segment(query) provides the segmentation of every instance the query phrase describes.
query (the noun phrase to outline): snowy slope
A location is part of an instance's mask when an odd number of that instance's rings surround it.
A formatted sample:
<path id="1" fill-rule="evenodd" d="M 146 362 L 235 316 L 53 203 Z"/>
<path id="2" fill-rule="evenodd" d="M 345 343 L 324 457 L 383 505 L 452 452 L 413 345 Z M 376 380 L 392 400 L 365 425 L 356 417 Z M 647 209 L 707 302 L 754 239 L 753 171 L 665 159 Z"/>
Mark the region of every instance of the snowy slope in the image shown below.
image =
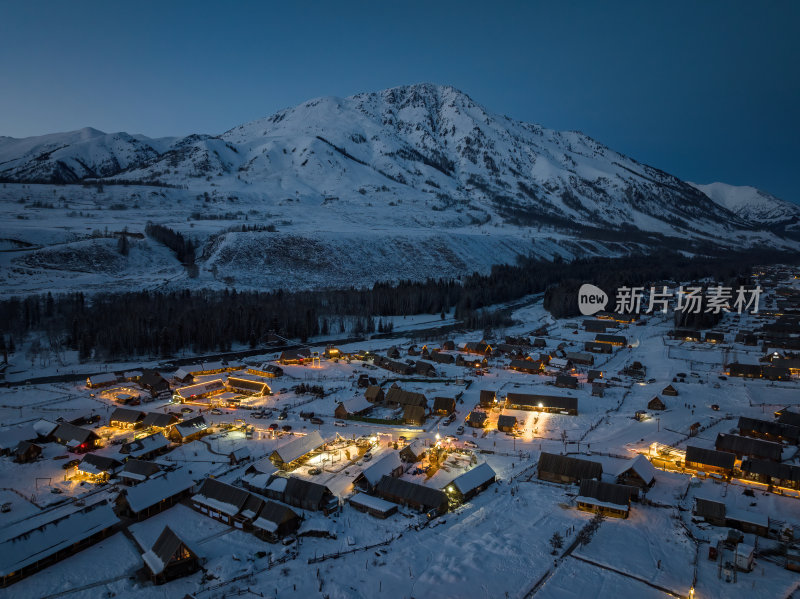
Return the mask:
<path id="1" fill-rule="evenodd" d="M 756 188 L 748 186 L 735 186 L 719 182 L 704 185 L 692 183 L 689 184 L 701 191 L 718 204 L 750 222 L 770 224 L 800 218 L 800 206 L 776 197 Z"/>
<path id="2" fill-rule="evenodd" d="M 42 291 L 124 289 L 136 284 L 151 287 L 311 288 L 368 285 L 377 280 L 418 279 L 489 271 L 494 264 L 514 262 L 519 255 L 572 258 L 589 255 L 613 255 L 664 247 L 695 251 L 709 243 L 716 247 L 768 246 L 797 250 L 798 240 L 788 216 L 794 208 L 753 190 L 759 207 L 750 211 L 745 193 L 732 202 L 612 150 L 578 132 L 560 132 L 491 113 L 453 87 L 419 84 L 341 98 L 318 98 L 219 134 L 153 139 L 125 133 L 108 134 L 92 129 L 22 139 L 0 138 L 0 278 L 4 294 Z M 148 220 L 168 226 L 196 242 L 199 271 L 191 280 L 174 255 L 148 240 L 134 241 L 130 256 L 115 255 L 116 238 L 125 231 L 141 236 Z M 104 181 L 105 185 L 53 185 Z M 782 231 L 771 226 L 780 218 Z"/>
<path id="3" fill-rule="evenodd" d="M 133 136 L 126 133 L 107 134 L 88 127 L 77 131 L 18 139 L 0 136 L 0 179 L 12 181 L 69 183 L 92 177 L 105 177 L 152 160 L 165 150 L 169 143 L 168 139 L 155 140 L 140 136 Z"/>
<path id="4" fill-rule="evenodd" d="M 0 179 L 19 181 L 68 181 L 97 177 L 166 182 L 191 187 L 207 187 L 210 179 L 216 187 L 233 190 L 253 189 L 280 198 L 341 198 L 362 206 L 403 202 L 419 210 L 461 214 L 467 223 L 497 221 L 525 226 L 633 228 L 673 235 L 723 234 L 748 228 L 748 223 L 676 177 L 628 158 L 577 132 L 562 132 L 492 114 L 463 93 L 449 86 L 418 84 L 344 98 L 321 97 L 231 130 L 219 136 L 194 135 L 174 140 L 151 140 L 122 133 L 106 134 L 91 129 L 21 140 L 0 140 Z"/>

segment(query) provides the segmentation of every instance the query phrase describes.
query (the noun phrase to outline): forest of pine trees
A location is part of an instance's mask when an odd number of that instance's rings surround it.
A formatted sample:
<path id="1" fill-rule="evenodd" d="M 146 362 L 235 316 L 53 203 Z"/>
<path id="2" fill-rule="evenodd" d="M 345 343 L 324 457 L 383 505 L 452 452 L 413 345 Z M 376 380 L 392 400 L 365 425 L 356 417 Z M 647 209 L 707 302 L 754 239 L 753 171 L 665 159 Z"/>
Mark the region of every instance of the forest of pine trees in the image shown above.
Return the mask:
<path id="1" fill-rule="evenodd" d="M 722 283 L 745 277 L 756 264 L 794 263 L 798 256 L 769 251 L 730 254 L 715 258 L 688 258 L 680 254 L 637 255 L 620 258 L 593 258 L 571 262 L 522 259 L 517 264 L 494 266 L 488 275 L 473 274 L 460 281 L 432 279 L 422 282 L 377 283 L 370 289 L 283 292 L 184 290 L 166 292 L 149 290 L 88 296 L 81 293 L 33 295 L 0 301 L 0 330 L 3 338 L 20 340 L 33 331 L 60 337 L 68 348 L 78 351 L 81 359 L 171 355 L 183 349 L 198 352 L 228 351 L 234 343 L 257 347 L 271 330 L 302 341 L 319 334 L 332 333 L 332 323 L 342 330 L 345 317 L 354 323 L 351 332 L 357 335 L 392 330 L 381 318 L 390 315 L 440 314 L 455 307 L 455 315 L 469 330 L 509 325 L 507 313 L 486 308 L 534 293 L 545 292 L 544 305 L 556 318 L 578 315 L 576 296 L 580 283 L 589 281 L 603 288 L 613 297 L 613 290 L 622 285 L 645 285 L 668 279 L 691 281 L 706 278 Z M 180 248 L 180 240 L 154 228 L 155 233 Z"/>

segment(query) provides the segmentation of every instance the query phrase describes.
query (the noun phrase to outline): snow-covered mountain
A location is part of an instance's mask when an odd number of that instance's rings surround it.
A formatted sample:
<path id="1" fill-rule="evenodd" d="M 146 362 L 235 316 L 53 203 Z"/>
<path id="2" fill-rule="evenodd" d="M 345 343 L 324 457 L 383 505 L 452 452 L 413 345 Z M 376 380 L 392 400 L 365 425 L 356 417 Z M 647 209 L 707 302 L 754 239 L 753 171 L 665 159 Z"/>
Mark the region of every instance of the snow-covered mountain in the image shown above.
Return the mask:
<path id="1" fill-rule="evenodd" d="M 718 204 L 736 214 L 743 219 L 754 223 L 773 224 L 800 219 L 800 206 L 791 202 L 785 201 L 759 189 L 748 186 L 735 186 L 719 182 L 707 184 L 689 183 L 701 191 Z"/>
<path id="2" fill-rule="evenodd" d="M 425 210 L 464 214 L 463 222 L 482 222 L 492 219 L 523 225 L 588 226 L 610 228 L 633 228 L 670 234 L 702 234 L 748 228 L 748 223 L 676 177 L 615 152 L 581 133 L 556 131 L 492 114 L 453 87 L 420 84 L 342 98 L 319 98 L 235 128 L 219 136 L 195 135 L 183 138 L 153 140 L 123 133 L 105 134 L 92 129 L 20 140 L 0 139 L 0 180 L 36 182 L 68 182 L 91 178 L 117 178 L 202 187 L 210 176 L 216 186 L 233 189 L 252 188 L 279 198 L 286 196 L 345 199 L 358 204 L 410 202 Z"/>
<path id="3" fill-rule="evenodd" d="M 563 132 L 493 114 L 453 87 L 419 84 L 341 98 L 321 97 L 218 134 L 154 139 L 123 133 L 108 134 L 92 129 L 25 139 L 0 138 L 0 250 L 0 285 L 9 292 L 42 289 L 45 280 L 53 289 L 125 287 L 135 281 L 156 285 L 283 287 L 303 288 L 369 284 L 377 280 L 439 276 L 455 277 L 531 254 L 546 258 L 620 254 L 648 247 L 692 248 L 761 245 L 797 248 L 797 236 L 763 218 L 780 201 L 761 196 L 764 206 L 753 213 L 742 204 L 721 202 L 714 194 L 619 153 L 578 132 Z M 97 240 L 109 232 L 141 233 L 147 220 L 165 224 L 197 243 L 199 272 L 191 280 L 170 255 L 159 251 L 149 239 L 135 241 L 128 257 L 96 262 L 109 245 Z"/>
<path id="4" fill-rule="evenodd" d="M 170 145 L 171 139 L 153 139 L 121 133 L 107 134 L 95 129 L 88 127 L 80 130 L 19 139 L 0 136 L 0 179 L 10 181 L 33 182 L 72 183 L 89 178 L 105 177 L 115 175 L 126 169 L 142 165 L 158 158 Z"/>

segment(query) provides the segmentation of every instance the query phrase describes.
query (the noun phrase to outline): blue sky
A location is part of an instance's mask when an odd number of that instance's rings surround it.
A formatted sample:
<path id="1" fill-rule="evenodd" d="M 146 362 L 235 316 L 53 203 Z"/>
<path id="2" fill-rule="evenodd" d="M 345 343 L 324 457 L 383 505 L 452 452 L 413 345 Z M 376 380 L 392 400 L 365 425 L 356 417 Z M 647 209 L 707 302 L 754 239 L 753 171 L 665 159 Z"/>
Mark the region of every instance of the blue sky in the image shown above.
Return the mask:
<path id="1" fill-rule="evenodd" d="M 800 87 L 800 2 L 432 2 L 419 2 L 113 2 L 0 2 L 0 135 L 19 137 L 85 127 L 158 136 L 218 132 L 320 95 L 346 95 L 424 81 L 454 85 L 494 112 L 553 128 L 580 130 L 617 150 L 688 180 L 753 185 L 800 203 L 794 175 L 798 158 Z"/>

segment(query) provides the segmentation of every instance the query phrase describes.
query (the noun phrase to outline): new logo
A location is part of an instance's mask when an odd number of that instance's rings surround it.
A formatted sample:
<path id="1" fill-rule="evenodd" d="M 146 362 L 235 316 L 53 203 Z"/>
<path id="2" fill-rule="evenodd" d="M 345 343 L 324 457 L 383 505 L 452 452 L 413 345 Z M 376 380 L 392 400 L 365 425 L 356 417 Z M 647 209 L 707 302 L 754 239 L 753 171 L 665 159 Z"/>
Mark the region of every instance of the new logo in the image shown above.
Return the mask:
<path id="1" fill-rule="evenodd" d="M 603 290 L 591 284 L 583 284 L 580 288 L 578 294 L 578 306 L 581 313 L 586 316 L 591 316 L 604 309 L 608 302 L 608 296 Z"/>

